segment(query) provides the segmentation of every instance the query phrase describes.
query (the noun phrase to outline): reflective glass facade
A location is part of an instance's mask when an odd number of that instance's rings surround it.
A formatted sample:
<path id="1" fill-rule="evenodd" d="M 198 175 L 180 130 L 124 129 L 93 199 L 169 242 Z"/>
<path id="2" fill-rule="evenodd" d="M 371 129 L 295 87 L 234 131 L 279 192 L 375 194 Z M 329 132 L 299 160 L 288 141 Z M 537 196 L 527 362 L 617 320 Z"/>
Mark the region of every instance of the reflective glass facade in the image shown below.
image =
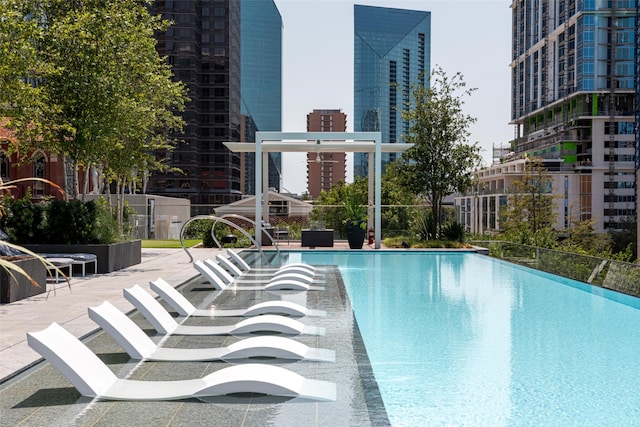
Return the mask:
<path id="1" fill-rule="evenodd" d="M 281 131 L 282 111 L 282 18 L 273 0 L 241 0 L 241 113 L 246 116 L 247 124 L 244 137 L 245 141 L 255 142 L 255 131 Z M 245 194 L 255 194 L 255 174 L 254 153 L 247 153 L 245 160 Z M 269 186 L 280 190 L 281 153 L 270 153 Z"/>
<path id="2" fill-rule="evenodd" d="M 517 3 L 517 7 L 513 7 L 512 85 L 513 95 L 512 118 L 518 120 L 521 116 L 555 102 L 576 92 L 585 91 L 635 90 L 635 62 L 636 0 L 555 0 L 542 4 L 536 0 L 528 0 Z"/>
<path id="3" fill-rule="evenodd" d="M 408 132 L 409 123 L 403 120 L 401 116 L 403 109 L 410 108 L 411 101 L 410 92 L 411 85 L 421 84 L 428 85 L 428 75 L 430 68 L 430 12 L 354 5 L 354 131 L 381 131 L 383 143 L 400 143 Z M 363 153 L 354 153 L 354 176 L 367 176 L 368 164 L 368 156 Z M 395 160 L 397 153 L 383 153 L 383 168 L 389 162 Z"/>
<path id="4" fill-rule="evenodd" d="M 156 157 L 165 159 L 170 167 L 180 168 L 182 172 L 153 172 L 147 187 L 147 193 L 188 198 L 192 205 L 192 214 L 210 213 L 213 205 L 226 204 L 240 199 L 242 194 L 240 175 L 240 155 L 230 152 L 222 143 L 226 141 L 240 141 L 240 3 L 232 0 L 217 1 L 213 0 L 158 0 L 151 4 L 152 13 L 159 14 L 175 23 L 163 34 L 159 34 L 157 47 L 160 54 L 166 56 L 173 69 L 175 77 L 187 85 L 190 99 L 183 114 L 186 123 L 185 132 L 174 137 L 179 141 L 173 152 L 157 152 Z"/>

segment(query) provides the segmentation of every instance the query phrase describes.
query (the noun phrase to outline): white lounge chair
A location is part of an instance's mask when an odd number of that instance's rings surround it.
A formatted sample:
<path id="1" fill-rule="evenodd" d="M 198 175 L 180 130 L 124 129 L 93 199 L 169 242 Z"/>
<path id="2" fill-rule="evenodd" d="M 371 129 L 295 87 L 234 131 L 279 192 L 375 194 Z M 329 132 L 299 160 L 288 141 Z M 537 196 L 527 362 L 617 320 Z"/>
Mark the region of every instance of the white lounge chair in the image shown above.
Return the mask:
<path id="1" fill-rule="evenodd" d="M 286 264 L 274 270 L 272 269 L 267 270 L 259 269 L 251 269 L 248 264 L 238 256 L 235 258 L 231 258 L 233 251 L 227 250 L 229 257 L 226 257 L 220 254 L 216 254 L 216 260 L 235 277 L 256 277 L 260 279 L 266 278 L 270 279 L 279 275 L 290 273 L 295 273 L 311 279 L 316 275 L 316 270 L 312 266 L 295 264 Z M 240 259 L 244 264 L 240 265 L 233 261 Z"/>
<path id="2" fill-rule="evenodd" d="M 219 309 L 215 308 L 203 309 L 198 309 L 180 292 L 162 278 L 150 282 L 150 288 L 161 297 L 181 316 L 212 317 L 250 317 L 267 314 L 274 314 L 287 315 L 292 317 L 313 316 L 326 316 L 326 312 L 321 310 L 313 310 L 292 302 L 279 300 L 259 303 L 245 309 Z"/>
<path id="3" fill-rule="evenodd" d="M 216 258 L 220 264 L 224 266 L 234 277 L 238 277 L 242 276 L 245 272 L 242 270 L 228 258 L 223 256 L 220 254 L 216 254 Z"/>
<path id="4" fill-rule="evenodd" d="M 245 359 L 255 357 L 269 357 L 286 359 L 320 361 L 335 361 L 335 352 L 327 349 L 310 348 L 304 344 L 289 338 L 274 336 L 261 336 L 244 339 L 225 347 L 215 348 L 195 348 L 197 349 L 159 347 L 153 341 L 136 323 L 110 303 L 106 301 L 99 306 L 88 308 L 89 317 L 118 342 L 133 359 L 142 359 L 158 361 L 200 361 Z"/>
<path id="5" fill-rule="evenodd" d="M 59 325 L 54 323 L 40 332 L 27 333 L 28 345 L 41 355 L 62 373 L 83 396 L 112 400 L 146 401 L 151 400 L 175 400 L 191 398 L 203 398 L 243 392 L 299 398 L 317 401 L 336 401 L 336 385 L 330 382 L 308 379 L 287 369 L 266 364 L 244 364 L 227 367 L 201 378 L 170 381 L 143 381 L 120 379 L 87 347 L 79 340 Z"/>
<path id="6" fill-rule="evenodd" d="M 257 332 L 269 332 L 293 335 L 324 335 L 326 328 L 306 325 L 294 319 L 282 316 L 268 314 L 249 318 L 241 321 L 234 325 L 215 326 L 187 325 L 179 325 L 166 309 L 146 291 L 137 284 L 131 288 L 123 289 L 124 297 L 141 312 L 158 333 L 163 334 L 190 335 L 230 335 L 247 334 Z"/>
<path id="7" fill-rule="evenodd" d="M 256 271 L 243 271 L 228 258 L 218 253 L 216 256 L 217 265 L 215 271 L 219 268 L 222 272 L 216 271 L 225 283 L 231 284 L 232 282 L 239 285 L 250 284 L 261 284 L 268 280 L 272 282 L 278 279 L 290 279 L 309 284 L 320 279 L 313 271 L 295 266 L 284 266 L 272 272 Z M 216 263 L 210 260 L 205 260 L 205 264 Z"/>
<path id="8" fill-rule="evenodd" d="M 316 290 L 324 290 L 323 286 L 311 286 L 313 279 L 296 273 L 286 273 L 273 277 L 265 284 L 260 285 L 265 280 L 254 280 L 244 281 L 240 278 L 237 279 L 230 275 L 221 265 L 210 259 L 203 260 L 204 265 L 216 274 L 220 279 L 217 286 L 224 286 L 224 288 L 233 287 L 234 290 L 284 290 L 301 291 Z"/>
<path id="9" fill-rule="evenodd" d="M 202 261 L 196 260 L 193 264 L 194 268 L 213 286 L 215 290 L 221 291 L 227 288 L 227 284 L 222 281 L 217 274 L 213 271 Z"/>
<path id="10" fill-rule="evenodd" d="M 230 259 L 231 259 L 238 265 L 240 269 L 246 272 L 252 271 L 273 272 L 283 268 L 297 268 L 312 272 L 316 272 L 318 270 L 316 268 L 308 264 L 304 263 L 289 263 L 282 266 L 276 267 L 265 266 L 257 267 L 253 267 L 249 266 L 243 258 L 234 251 L 227 249 L 227 253 Z"/>
<path id="11" fill-rule="evenodd" d="M 225 270 L 212 260 L 207 260 L 203 261 L 197 261 L 193 264 L 195 269 L 213 286 L 215 290 L 223 290 L 231 287 L 235 291 L 298 291 L 323 290 L 325 287 L 317 286 L 312 286 L 295 278 L 289 277 L 278 277 L 265 284 L 248 286 L 237 286 L 233 278 Z"/>

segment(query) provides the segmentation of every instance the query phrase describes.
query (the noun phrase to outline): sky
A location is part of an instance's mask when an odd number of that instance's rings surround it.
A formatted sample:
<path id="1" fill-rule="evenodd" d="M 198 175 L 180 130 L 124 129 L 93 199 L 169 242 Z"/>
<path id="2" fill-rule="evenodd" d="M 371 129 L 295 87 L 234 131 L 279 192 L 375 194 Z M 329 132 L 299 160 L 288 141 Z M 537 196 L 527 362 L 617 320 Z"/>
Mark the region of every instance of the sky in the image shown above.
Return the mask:
<path id="1" fill-rule="evenodd" d="M 493 146 L 505 145 L 514 137 L 514 128 L 510 124 L 510 89 L 511 0 L 359 0 L 274 0 L 283 20 L 282 132 L 306 132 L 306 115 L 315 109 L 341 109 L 347 116 L 347 131 L 353 132 L 353 4 L 427 11 L 431 12 L 431 70 L 439 65 L 450 77 L 460 71 L 468 87 L 478 89 L 466 99 L 465 112 L 478 120 L 471 128 L 470 142 L 479 142 L 486 165 L 491 163 Z M 300 194 L 306 191 L 306 154 L 283 153 L 283 191 Z M 352 181 L 352 153 L 347 154 L 347 183 Z"/>

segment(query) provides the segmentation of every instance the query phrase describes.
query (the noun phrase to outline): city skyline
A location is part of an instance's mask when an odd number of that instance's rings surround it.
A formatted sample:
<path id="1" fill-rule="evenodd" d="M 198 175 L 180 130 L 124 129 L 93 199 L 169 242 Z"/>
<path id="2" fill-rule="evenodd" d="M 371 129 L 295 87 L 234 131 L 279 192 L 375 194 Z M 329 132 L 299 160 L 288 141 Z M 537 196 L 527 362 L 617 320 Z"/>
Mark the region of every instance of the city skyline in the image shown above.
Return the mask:
<path id="1" fill-rule="evenodd" d="M 353 14 L 354 4 L 426 11 L 431 13 L 431 69 L 441 66 L 449 76 L 461 71 L 468 86 L 479 88 L 466 102 L 467 112 L 479 120 L 471 128 L 471 141 L 478 141 L 482 147 L 485 163 L 490 164 L 492 145 L 507 144 L 513 137 L 513 128 L 510 124 L 510 70 L 511 18 L 510 1 L 477 1 L 427 1 L 405 0 L 389 1 L 369 0 L 363 1 L 341 0 L 274 0 L 283 20 L 283 132 L 302 131 L 306 128 L 306 113 L 315 109 L 342 109 L 347 116 L 347 131 L 353 131 Z M 306 154 L 283 153 L 283 191 L 302 194 L 305 190 Z M 353 154 L 348 161 L 347 182 L 352 180 Z"/>

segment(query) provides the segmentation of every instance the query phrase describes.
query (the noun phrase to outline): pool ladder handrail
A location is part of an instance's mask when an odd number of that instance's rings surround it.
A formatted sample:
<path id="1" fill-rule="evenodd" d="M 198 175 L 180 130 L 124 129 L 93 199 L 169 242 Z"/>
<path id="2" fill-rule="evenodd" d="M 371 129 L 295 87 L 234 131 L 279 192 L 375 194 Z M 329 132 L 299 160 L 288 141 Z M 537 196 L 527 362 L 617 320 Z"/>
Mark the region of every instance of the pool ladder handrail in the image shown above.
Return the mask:
<path id="1" fill-rule="evenodd" d="M 256 228 L 256 223 L 250 219 L 236 214 L 227 214 L 222 217 L 218 217 L 214 215 L 196 215 L 187 220 L 182 226 L 180 232 L 180 244 L 190 258 L 191 263 L 195 260 L 184 243 L 184 232 L 188 224 L 194 221 L 204 219 L 213 220 L 214 222 L 211 229 L 211 235 L 213 239 L 218 246 L 219 250 L 223 248 L 215 235 L 214 228 L 217 223 L 221 222 L 239 231 L 253 243 L 259 251 L 265 261 L 269 262 L 261 247 L 249 233 L 237 224 L 226 219 L 228 217 L 232 217 L 244 220 L 248 222 L 254 226 L 254 231 Z M 266 233 L 275 246 L 277 251 L 276 258 L 279 254 L 279 248 L 273 237 Z"/>

